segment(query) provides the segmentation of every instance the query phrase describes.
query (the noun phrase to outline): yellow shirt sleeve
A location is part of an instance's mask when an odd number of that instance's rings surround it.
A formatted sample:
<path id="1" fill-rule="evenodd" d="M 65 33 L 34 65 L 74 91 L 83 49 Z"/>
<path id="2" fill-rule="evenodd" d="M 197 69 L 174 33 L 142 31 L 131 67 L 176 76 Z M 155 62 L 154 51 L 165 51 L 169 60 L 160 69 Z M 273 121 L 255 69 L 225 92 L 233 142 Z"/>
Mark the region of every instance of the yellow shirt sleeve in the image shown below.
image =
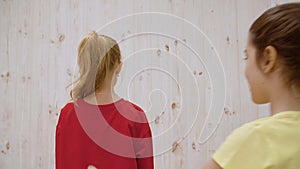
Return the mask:
<path id="1" fill-rule="evenodd" d="M 215 153 L 212 158 L 224 169 L 264 169 L 270 167 L 272 164 L 272 160 L 269 155 L 271 150 L 270 144 L 268 144 L 268 140 L 265 138 L 263 133 L 259 130 L 260 126 L 256 126 L 256 125 L 252 123 L 248 123 L 237 129 L 229 136 L 221 146 Z"/>

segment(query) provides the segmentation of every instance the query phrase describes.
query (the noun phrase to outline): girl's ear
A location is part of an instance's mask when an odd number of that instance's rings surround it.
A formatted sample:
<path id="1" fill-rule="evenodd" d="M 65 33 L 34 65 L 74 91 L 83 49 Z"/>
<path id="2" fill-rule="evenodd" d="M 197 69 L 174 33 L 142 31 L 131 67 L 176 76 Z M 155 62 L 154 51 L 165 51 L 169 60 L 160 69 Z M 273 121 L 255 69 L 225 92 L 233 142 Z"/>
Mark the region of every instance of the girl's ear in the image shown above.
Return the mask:
<path id="1" fill-rule="evenodd" d="M 115 66 L 117 66 L 116 69 L 116 74 L 120 74 L 119 73 L 121 70 L 123 64 L 122 60 L 120 63 Z"/>
<path id="2" fill-rule="evenodd" d="M 264 49 L 263 54 L 263 59 L 262 68 L 264 73 L 268 73 L 272 72 L 275 68 L 276 64 L 278 61 L 278 54 L 276 48 L 272 46 L 268 46 Z"/>

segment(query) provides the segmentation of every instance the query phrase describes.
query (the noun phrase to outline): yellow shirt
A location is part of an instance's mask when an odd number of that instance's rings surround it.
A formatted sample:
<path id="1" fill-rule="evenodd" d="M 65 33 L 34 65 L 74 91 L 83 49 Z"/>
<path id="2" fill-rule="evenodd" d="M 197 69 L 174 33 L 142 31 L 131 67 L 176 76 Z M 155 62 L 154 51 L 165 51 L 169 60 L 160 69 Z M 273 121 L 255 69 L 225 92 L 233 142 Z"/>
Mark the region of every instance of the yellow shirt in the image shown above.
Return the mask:
<path id="1" fill-rule="evenodd" d="M 248 123 L 237 129 L 230 135 L 212 157 L 223 169 L 300 169 L 300 111 L 286 111 L 273 115 L 273 116 L 261 119 Z"/>

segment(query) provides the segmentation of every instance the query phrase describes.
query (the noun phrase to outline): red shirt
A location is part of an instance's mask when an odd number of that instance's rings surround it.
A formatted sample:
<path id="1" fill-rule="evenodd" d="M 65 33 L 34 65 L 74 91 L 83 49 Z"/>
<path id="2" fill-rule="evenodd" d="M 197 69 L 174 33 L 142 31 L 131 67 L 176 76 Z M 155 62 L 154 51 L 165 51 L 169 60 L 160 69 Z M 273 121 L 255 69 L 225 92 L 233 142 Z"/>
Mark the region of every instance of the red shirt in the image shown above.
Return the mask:
<path id="1" fill-rule="evenodd" d="M 153 158 L 153 152 L 151 130 L 147 121 L 145 114 L 142 109 L 126 100 L 122 99 L 114 103 L 105 105 L 93 105 L 88 103 L 81 99 L 74 103 L 68 103 L 62 108 L 56 128 L 56 169 L 86 169 L 89 165 L 93 165 L 99 169 L 154 169 Z"/>

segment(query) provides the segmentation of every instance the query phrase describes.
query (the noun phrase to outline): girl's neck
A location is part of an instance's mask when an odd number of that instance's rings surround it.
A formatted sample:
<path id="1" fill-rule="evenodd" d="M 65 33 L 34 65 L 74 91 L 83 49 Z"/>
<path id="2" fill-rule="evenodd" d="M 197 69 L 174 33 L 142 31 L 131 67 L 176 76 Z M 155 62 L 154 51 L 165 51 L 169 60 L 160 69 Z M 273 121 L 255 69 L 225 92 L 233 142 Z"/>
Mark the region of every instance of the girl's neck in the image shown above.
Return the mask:
<path id="1" fill-rule="evenodd" d="M 299 94 L 297 97 L 295 93 L 289 90 L 282 91 L 278 90 L 278 91 L 273 93 L 270 101 L 271 105 L 271 115 L 272 115 L 285 111 L 300 111 L 300 101 Z"/>
<path id="2" fill-rule="evenodd" d="M 113 85 L 106 83 L 103 87 L 101 87 L 101 89 L 95 91 L 95 92 L 84 98 L 85 101 L 91 104 L 98 105 L 110 104 L 115 102 L 121 99 L 116 93 L 114 89 Z"/>
<path id="3" fill-rule="evenodd" d="M 121 99 L 115 92 L 110 92 L 112 93 L 106 92 L 96 92 L 84 98 L 84 102 L 85 101 L 90 104 L 98 105 L 102 105 L 109 104 L 113 103 Z"/>

